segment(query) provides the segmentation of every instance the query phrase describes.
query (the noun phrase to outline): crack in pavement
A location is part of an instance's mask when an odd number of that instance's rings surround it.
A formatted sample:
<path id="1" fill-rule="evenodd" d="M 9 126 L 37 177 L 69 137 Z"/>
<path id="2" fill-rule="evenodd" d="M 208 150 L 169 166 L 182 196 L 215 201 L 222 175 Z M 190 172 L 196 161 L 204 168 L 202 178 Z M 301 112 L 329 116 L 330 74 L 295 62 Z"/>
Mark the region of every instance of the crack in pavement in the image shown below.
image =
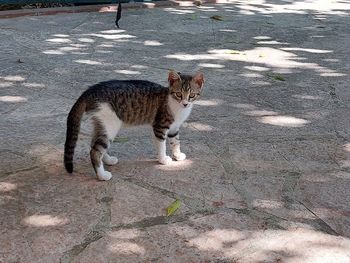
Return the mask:
<path id="1" fill-rule="evenodd" d="M 70 249 L 64 252 L 60 259 L 60 263 L 69 263 L 73 261 L 75 257 L 85 250 L 86 247 L 104 237 L 104 230 L 110 228 L 111 216 L 111 203 L 113 199 L 112 195 L 113 191 L 114 184 L 108 184 L 108 186 L 105 190 L 105 196 L 98 200 L 98 202 L 104 204 L 104 207 L 101 218 L 98 221 L 95 226 L 93 226 L 91 231 L 88 233 L 80 244 L 75 245 Z"/>
<path id="2" fill-rule="evenodd" d="M 94 242 L 95 242 L 102 238 L 103 236 L 101 232 L 92 230 L 84 239 L 83 242 L 77 245 L 73 246 L 73 248 L 63 253 L 63 255 L 60 259 L 60 263 L 69 263 L 78 255 L 88 246 Z"/>
<path id="3" fill-rule="evenodd" d="M 151 217 L 129 224 L 122 224 L 114 226 L 110 226 L 111 218 L 111 203 L 113 199 L 112 194 L 112 187 L 114 184 L 108 189 L 106 189 L 106 195 L 98 201 L 106 204 L 105 211 L 99 221 L 86 236 L 81 243 L 75 245 L 70 249 L 64 253 L 60 260 L 60 263 L 69 263 L 73 261 L 75 257 L 82 253 L 88 246 L 104 237 L 108 231 L 114 231 L 137 228 L 137 229 L 144 230 L 151 227 L 185 222 L 191 219 L 195 219 L 220 213 L 233 213 L 246 215 L 263 220 L 263 228 L 269 228 L 283 230 L 288 229 L 283 224 L 283 222 L 291 222 L 293 221 L 267 212 L 256 208 L 232 208 L 220 207 L 216 208 L 210 207 L 205 207 L 199 210 L 171 216 L 172 217 L 162 216 Z M 340 235 L 301 202 L 297 201 L 318 219 L 314 220 L 308 220 L 307 223 L 312 225 L 325 233 L 333 235 Z M 121 180 L 133 183 L 146 189 L 156 191 L 171 197 L 174 197 L 176 194 L 164 189 L 150 185 L 146 183 L 142 182 L 137 183 L 136 181 L 129 178 L 122 178 Z M 187 201 L 191 199 L 192 198 L 188 198 Z"/>
<path id="4" fill-rule="evenodd" d="M 88 233 L 81 243 L 73 246 L 72 248 L 67 251 L 63 253 L 63 255 L 60 259 L 60 263 L 69 263 L 73 261 L 75 257 L 82 253 L 88 246 L 104 237 L 107 231 L 115 231 L 123 229 L 127 229 L 136 228 L 143 229 L 154 226 L 161 225 L 171 224 L 176 223 L 183 222 L 187 220 L 191 217 L 198 218 L 209 215 L 213 214 L 213 212 L 208 210 L 204 210 L 199 213 L 188 213 L 179 215 L 175 215 L 171 217 L 161 216 L 153 217 L 144 219 L 140 221 L 129 224 L 124 224 L 117 226 L 102 226 L 101 223 L 103 216 L 100 221 L 100 222 L 96 224 L 92 231 Z"/>
<path id="5" fill-rule="evenodd" d="M 332 235 L 340 236 L 340 234 L 338 233 L 322 219 L 314 212 L 302 202 L 300 201 L 297 202 L 301 205 L 317 218 L 317 222 L 319 225 L 322 231 Z"/>
<path id="6" fill-rule="evenodd" d="M 198 210 L 207 209 L 211 209 L 211 206 L 208 206 L 203 203 L 203 200 L 197 199 L 199 198 L 190 197 L 180 194 L 175 193 L 157 186 L 155 186 L 143 181 L 136 180 L 132 178 L 127 178 L 123 177 L 125 178 L 117 178 L 120 180 L 131 183 L 148 190 L 157 192 L 167 196 L 173 199 L 177 199 L 178 198 L 188 207 L 195 210 L 198 209 Z"/>
<path id="7" fill-rule="evenodd" d="M 165 216 L 161 216 L 146 218 L 140 221 L 135 222 L 130 224 L 124 224 L 116 226 L 112 226 L 108 229 L 114 231 L 124 229 L 130 229 L 134 228 L 143 229 L 150 227 L 161 225 L 165 225 L 183 222 L 186 221 L 191 218 L 197 219 L 208 215 L 211 215 L 215 214 L 213 210 L 208 209 L 204 209 L 204 210 L 193 212 L 188 212 L 183 214 L 175 215 L 169 217 Z"/>
<path id="8" fill-rule="evenodd" d="M 16 170 L 8 172 L 6 172 L 2 175 L 0 177 L 1 178 L 5 177 L 9 175 L 21 172 L 25 172 L 37 169 L 38 168 L 40 167 L 36 165 L 37 166 L 34 166 L 27 168 Z"/>

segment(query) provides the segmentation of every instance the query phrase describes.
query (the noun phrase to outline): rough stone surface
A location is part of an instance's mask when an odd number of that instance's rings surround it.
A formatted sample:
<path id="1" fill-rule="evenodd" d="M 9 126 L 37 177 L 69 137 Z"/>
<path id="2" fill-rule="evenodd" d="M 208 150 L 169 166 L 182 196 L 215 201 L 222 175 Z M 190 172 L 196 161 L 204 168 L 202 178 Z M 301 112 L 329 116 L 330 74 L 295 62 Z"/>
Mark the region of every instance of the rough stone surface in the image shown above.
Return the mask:
<path id="1" fill-rule="evenodd" d="M 88 13 L 16 18 L 0 20 L 0 160 L 0 262 L 241 262 L 350 262 L 350 134 L 349 45 L 350 41 L 349 20 L 350 4 L 345 1 L 235 1 L 212 5 L 134 10 L 124 10 L 120 30 L 114 27 L 114 14 Z M 62 166 L 66 116 L 71 106 L 84 89 L 99 81 L 111 79 L 145 79 L 166 84 L 168 68 L 191 72 L 202 70 L 206 78 L 205 92 L 181 131 L 182 147 L 189 159 L 163 166 L 156 163 L 151 128 L 122 129 L 110 152 L 119 158 L 119 164 L 108 168 L 113 174 L 112 180 L 105 182 L 96 181 L 89 159 L 89 123 L 83 123 L 76 153 L 74 175 L 67 175 Z M 165 209 L 177 198 L 182 201 L 182 206 L 172 217 L 166 217 Z M 213 15 L 221 16 L 222 20 L 209 19 Z"/>

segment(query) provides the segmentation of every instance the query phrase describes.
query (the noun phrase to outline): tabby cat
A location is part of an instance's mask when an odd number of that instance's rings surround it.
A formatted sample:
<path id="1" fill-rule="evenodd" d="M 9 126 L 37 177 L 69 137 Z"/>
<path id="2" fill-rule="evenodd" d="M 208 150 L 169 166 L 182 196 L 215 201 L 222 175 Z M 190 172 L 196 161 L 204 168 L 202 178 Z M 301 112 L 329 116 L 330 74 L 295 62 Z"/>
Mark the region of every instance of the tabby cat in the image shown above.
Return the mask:
<path id="1" fill-rule="evenodd" d="M 185 159 L 186 155 L 180 151 L 179 129 L 182 124 L 188 117 L 191 111 L 194 101 L 198 99 L 202 91 L 204 82 L 203 74 L 188 75 L 170 71 L 168 77 L 169 86 L 165 87 L 155 83 L 142 80 L 113 80 L 99 83 L 90 87 L 81 95 L 73 106 L 67 118 L 67 126 L 66 139 L 64 153 L 64 162 L 66 170 L 71 174 L 73 171 L 73 161 L 74 151 L 78 137 L 82 117 L 86 112 L 91 118 L 94 125 L 94 131 L 91 146 L 90 156 L 92 164 L 97 176 L 101 180 L 111 180 L 112 174 L 104 169 L 104 164 L 109 165 L 113 165 L 119 162 L 117 158 L 107 153 L 108 148 L 122 126 L 130 126 L 148 124 L 152 125 L 158 153 L 158 161 L 162 164 L 169 164 L 173 159 L 166 155 L 166 137 L 169 138 L 173 157 L 177 162 Z"/>

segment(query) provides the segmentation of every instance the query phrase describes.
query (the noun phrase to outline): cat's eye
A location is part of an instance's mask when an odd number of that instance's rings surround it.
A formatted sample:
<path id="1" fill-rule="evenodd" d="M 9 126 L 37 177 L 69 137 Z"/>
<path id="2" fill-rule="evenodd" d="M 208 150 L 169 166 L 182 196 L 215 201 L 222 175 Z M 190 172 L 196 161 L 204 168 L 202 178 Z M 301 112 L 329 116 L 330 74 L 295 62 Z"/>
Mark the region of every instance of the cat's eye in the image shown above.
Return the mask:
<path id="1" fill-rule="evenodd" d="M 176 97 L 182 98 L 180 97 L 182 97 L 182 93 L 181 92 L 177 92 L 175 93 Z"/>
<path id="2" fill-rule="evenodd" d="M 190 93 L 189 98 L 191 99 L 195 98 L 196 94 L 194 93 Z"/>

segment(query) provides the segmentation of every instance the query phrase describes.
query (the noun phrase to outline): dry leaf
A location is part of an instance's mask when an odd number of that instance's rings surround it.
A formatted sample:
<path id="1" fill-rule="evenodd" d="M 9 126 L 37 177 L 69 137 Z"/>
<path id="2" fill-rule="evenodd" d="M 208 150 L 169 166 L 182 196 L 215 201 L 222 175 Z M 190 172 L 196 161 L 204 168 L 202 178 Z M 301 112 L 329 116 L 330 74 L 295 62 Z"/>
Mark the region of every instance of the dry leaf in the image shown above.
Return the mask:
<path id="1" fill-rule="evenodd" d="M 241 52 L 236 50 L 231 50 L 226 53 L 230 54 L 241 54 Z"/>
<path id="2" fill-rule="evenodd" d="M 223 17 L 218 15 L 214 15 L 214 16 L 209 17 L 214 20 L 221 21 L 223 21 Z"/>
<path id="3" fill-rule="evenodd" d="M 214 207 L 220 207 L 224 205 L 224 202 L 220 201 L 215 201 L 212 203 Z"/>

